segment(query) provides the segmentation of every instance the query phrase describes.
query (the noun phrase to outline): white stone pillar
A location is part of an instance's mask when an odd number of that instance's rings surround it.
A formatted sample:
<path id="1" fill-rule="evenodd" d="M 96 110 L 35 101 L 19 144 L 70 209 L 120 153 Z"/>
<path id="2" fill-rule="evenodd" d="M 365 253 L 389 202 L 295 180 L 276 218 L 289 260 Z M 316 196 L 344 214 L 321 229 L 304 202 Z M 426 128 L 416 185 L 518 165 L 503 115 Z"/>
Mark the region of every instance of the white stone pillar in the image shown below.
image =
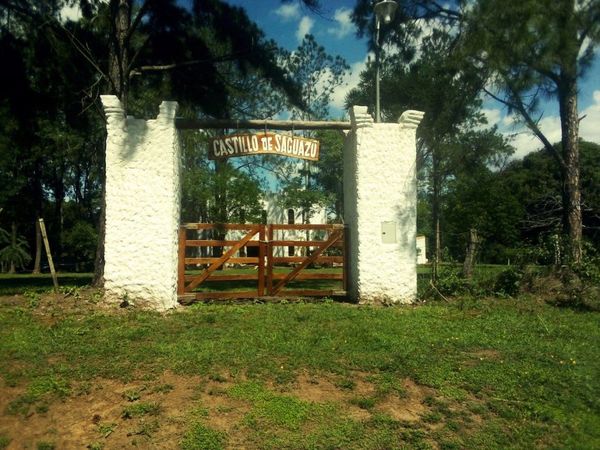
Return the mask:
<path id="1" fill-rule="evenodd" d="M 157 119 L 147 121 L 125 116 L 118 98 L 110 95 L 101 96 L 107 120 L 106 168 L 106 224 L 105 247 L 105 294 L 107 298 L 117 301 L 127 300 L 137 305 L 144 305 L 160 311 L 177 306 L 177 240 L 180 217 L 180 153 L 178 135 L 174 121 L 178 106 L 176 102 L 161 102 Z"/>
<path id="2" fill-rule="evenodd" d="M 423 116 L 423 112 L 409 111 L 403 113 L 398 123 L 374 123 L 373 119 L 367 112 L 367 107 L 354 106 L 351 111 L 352 131 L 347 135 L 344 153 L 344 213 L 349 235 L 349 296 L 360 303 L 380 303 L 384 304 L 411 303 L 416 299 L 417 287 L 416 256 L 416 215 L 417 197 L 416 174 L 416 129 Z"/>

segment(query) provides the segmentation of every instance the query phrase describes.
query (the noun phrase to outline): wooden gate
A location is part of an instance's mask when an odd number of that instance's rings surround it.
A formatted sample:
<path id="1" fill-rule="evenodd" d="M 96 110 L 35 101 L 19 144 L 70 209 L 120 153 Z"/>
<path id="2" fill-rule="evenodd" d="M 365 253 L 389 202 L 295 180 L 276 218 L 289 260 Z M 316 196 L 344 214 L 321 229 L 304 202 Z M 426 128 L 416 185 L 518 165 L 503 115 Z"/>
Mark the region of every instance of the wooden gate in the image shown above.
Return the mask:
<path id="1" fill-rule="evenodd" d="M 179 256 L 178 295 L 181 303 L 189 303 L 197 300 L 271 297 L 346 296 L 345 230 L 342 224 L 308 224 L 286 225 L 189 223 L 181 226 L 179 236 Z M 318 287 L 319 283 L 328 285 Z"/>

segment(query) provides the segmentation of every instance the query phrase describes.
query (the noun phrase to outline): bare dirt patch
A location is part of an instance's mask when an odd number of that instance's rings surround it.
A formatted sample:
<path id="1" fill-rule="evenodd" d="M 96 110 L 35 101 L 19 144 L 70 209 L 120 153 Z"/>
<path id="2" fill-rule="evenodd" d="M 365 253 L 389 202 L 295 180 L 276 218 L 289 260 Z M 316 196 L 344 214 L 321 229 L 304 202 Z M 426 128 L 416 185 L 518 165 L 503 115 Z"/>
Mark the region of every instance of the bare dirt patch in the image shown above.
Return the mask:
<path id="1" fill-rule="evenodd" d="M 352 378 L 353 384 L 346 388 L 340 387 L 344 382 L 326 376 L 322 377 L 315 377 L 303 372 L 291 389 L 292 394 L 303 400 L 318 403 L 331 402 L 343 405 L 344 411 L 355 420 L 368 420 L 374 411 L 385 414 L 394 419 L 411 422 L 417 421 L 430 409 L 423 403 L 426 398 L 434 394 L 432 389 L 417 384 L 408 378 L 401 381 L 404 392 L 404 396 L 397 393 L 388 393 L 382 398 L 377 400 L 371 410 L 356 405 L 353 401 L 357 398 L 372 398 L 377 396 L 377 386 L 373 383 L 366 380 L 369 374 L 356 374 Z"/>
<path id="2" fill-rule="evenodd" d="M 429 411 L 429 407 L 425 405 L 424 401 L 428 397 L 434 395 L 434 390 L 417 384 L 413 381 L 407 378 L 402 381 L 402 385 L 406 395 L 401 396 L 389 394 L 381 401 L 376 405 L 375 409 L 386 414 L 395 419 L 400 421 L 413 422 L 419 421 L 423 415 Z"/>
<path id="3" fill-rule="evenodd" d="M 144 448 L 157 448 L 166 449 L 177 448 L 180 437 L 188 426 L 185 416 L 193 400 L 195 390 L 200 382 L 199 377 L 185 377 L 166 373 L 154 382 L 137 381 L 130 383 L 104 379 L 94 380 L 90 386 L 78 395 L 74 395 L 62 400 L 53 400 L 42 410 L 34 408 L 27 414 L 9 414 L 5 411 L 8 404 L 22 394 L 23 390 L 2 385 L 1 391 L 0 431 L 11 439 L 8 449 L 36 448 L 38 442 L 51 442 L 59 449 L 80 448 L 97 443 L 106 448 L 123 448 L 138 444 Z M 132 418 L 125 418 L 123 412 L 127 408 L 140 403 L 159 405 L 160 413 L 134 415 Z M 127 398 L 137 398 L 139 393 L 139 399 L 131 401 Z"/>

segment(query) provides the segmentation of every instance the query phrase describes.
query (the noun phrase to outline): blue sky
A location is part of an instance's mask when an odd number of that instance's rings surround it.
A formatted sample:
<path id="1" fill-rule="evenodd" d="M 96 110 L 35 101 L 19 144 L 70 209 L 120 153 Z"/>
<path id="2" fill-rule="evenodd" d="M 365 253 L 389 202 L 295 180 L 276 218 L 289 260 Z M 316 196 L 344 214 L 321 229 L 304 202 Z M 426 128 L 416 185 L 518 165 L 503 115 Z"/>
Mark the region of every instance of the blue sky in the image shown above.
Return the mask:
<path id="1" fill-rule="evenodd" d="M 367 56 L 367 40 L 356 38 L 356 31 L 350 20 L 350 13 L 355 3 L 355 0 L 333 0 L 323 1 L 322 13 L 318 15 L 308 10 L 296 1 L 284 3 L 278 0 L 225 0 L 229 3 L 244 7 L 250 18 L 258 24 L 269 38 L 273 39 L 286 49 L 293 50 L 297 47 L 303 35 L 308 32 L 314 35 L 316 39 L 330 54 L 343 56 L 351 67 L 352 73 L 346 77 L 345 84 L 335 92 L 330 109 L 330 116 L 337 117 L 344 113 L 342 109 L 345 94 L 357 84 L 360 71 L 365 67 Z M 598 52 L 592 67 L 580 82 L 579 108 L 581 116 L 586 115 L 579 125 L 581 138 L 600 143 L 600 56 Z M 513 137 L 513 144 L 517 150 L 515 156 L 520 157 L 541 147 L 539 143 L 528 131 L 514 126 L 512 117 L 507 117 L 503 108 L 498 102 L 488 98 L 484 102 L 483 111 L 491 124 L 497 124 L 501 132 Z M 551 101 L 545 105 L 540 125 L 550 140 L 554 142 L 560 140 L 560 126 L 556 101 Z"/>
<path id="2" fill-rule="evenodd" d="M 291 51 L 297 47 L 305 33 L 312 33 L 318 42 L 325 47 L 329 54 L 343 56 L 351 67 L 351 72 L 334 94 L 330 106 L 330 117 L 339 119 L 344 113 L 343 106 L 346 93 L 358 83 L 360 73 L 365 67 L 367 59 L 367 39 L 358 39 L 349 16 L 356 0 L 322 0 L 321 14 L 315 14 L 302 5 L 299 0 L 293 0 L 284 3 L 280 0 L 224 0 L 229 3 L 243 7 L 251 19 L 255 21 L 268 37 L 275 40 L 281 46 Z M 590 141 L 600 143 L 600 51 L 597 50 L 593 65 L 579 82 L 579 116 L 586 116 L 580 123 L 580 137 Z M 512 143 L 516 149 L 515 157 L 521 157 L 530 152 L 539 149 L 541 145 L 528 130 L 515 125 L 513 117 L 507 116 L 503 106 L 490 98 L 484 98 L 483 111 L 491 125 L 497 124 L 501 132 L 512 138 Z M 553 100 L 543 106 L 543 114 L 539 123 L 542 130 L 551 142 L 560 141 L 560 126 L 557 102 Z M 76 19 L 79 15 L 76 6 L 63 10 L 65 17 Z M 184 3 L 188 0 L 179 0 Z"/>

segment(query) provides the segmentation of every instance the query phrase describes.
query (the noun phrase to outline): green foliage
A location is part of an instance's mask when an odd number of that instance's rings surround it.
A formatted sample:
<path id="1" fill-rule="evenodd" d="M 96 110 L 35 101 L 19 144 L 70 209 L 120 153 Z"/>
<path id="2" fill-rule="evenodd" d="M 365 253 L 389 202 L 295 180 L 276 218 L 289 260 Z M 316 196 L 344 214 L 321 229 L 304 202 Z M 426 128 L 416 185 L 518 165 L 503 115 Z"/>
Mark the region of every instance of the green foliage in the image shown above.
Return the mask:
<path id="1" fill-rule="evenodd" d="M 591 242 L 585 240 L 584 245 L 584 256 L 581 263 L 574 266 L 573 268 L 580 277 L 587 282 L 600 286 L 600 249 L 593 246 Z"/>
<path id="2" fill-rule="evenodd" d="M 590 66 L 594 56 L 594 49 L 600 41 L 600 23 L 597 19 L 599 5 L 597 1 L 583 2 L 555 2 L 551 0 L 508 1 L 480 0 L 463 17 L 461 43 L 458 47 L 465 53 L 467 62 L 487 75 L 490 84 L 494 84 L 495 97 L 540 139 L 544 149 L 552 157 L 559 170 L 562 194 L 556 203 L 562 208 L 565 219 L 560 222 L 562 232 L 569 241 L 569 253 L 563 256 L 565 261 L 570 259 L 579 262 L 580 256 L 582 219 L 578 203 L 580 199 L 578 124 L 580 119 L 576 108 L 570 107 L 577 104 L 578 80 Z M 542 104 L 547 104 L 548 98 L 555 98 L 560 112 L 561 146 L 554 146 L 540 128 L 537 117 L 543 113 Z"/>
<path id="3" fill-rule="evenodd" d="M 153 402 L 140 402 L 128 406 L 124 408 L 122 412 L 121 417 L 125 419 L 131 419 L 135 417 L 150 415 L 158 415 L 161 411 L 161 407 L 159 403 Z"/>
<path id="4" fill-rule="evenodd" d="M 224 433 L 213 430 L 200 423 L 195 423 L 188 432 L 187 431 L 181 443 L 182 450 L 220 450 L 225 448 L 226 436 Z"/>
<path id="5" fill-rule="evenodd" d="M 138 400 L 141 398 L 141 394 L 139 389 L 132 389 L 126 391 L 122 394 L 125 399 L 130 402 L 133 402 Z"/>
<path id="6" fill-rule="evenodd" d="M 12 440 L 10 438 L 3 434 L 0 434 L 0 450 L 2 450 L 6 449 Z"/>
<path id="7" fill-rule="evenodd" d="M 64 250 L 74 257 L 80 269 L 87 269 L 87 271 L 92 270 L 97 244 L 98 236 L 97 232 L 93 226 L 87 222 L 78 221 L 70 228 L 63 232 L 62 242 L 64 246 Z"/>
<path id="8" fill-rule="evenodd" d="M 469 289 L 469 281 L 464 278 L 461 273 L 461 270 L 457 268 L 445 267 L 439 274 L 438 279 L 435 284 L 438 291 L 445 296 L 453 296 L 467 293 Z"/>
<path id="9" fill-rule="evenodd" d="M 54 443 L 46 441 L 41 441 L 36 444 L 36 449 L 39 450 L 54 450 L 56 449 L 56 445 Z"/>
<path id="10" fill-rule="evenodd" d="M 284 59 L 284 65 L 289 77 L 301 87 L 301 92 L 304 108 L 300 109 L 296 108 L 292 109 L 293 117 L 308 120 L 325 119 L 328 114 L 328 108 L 331 97 L 335 89 L 342 84 L 345 75 L 350 68 L 342 57 L 327 54 L 323 46 L 319 45 L 313 35 L 307 34 L 303 39 L 298 48 Z"/>
<path id="11" fill-rule="evenodd" d="M 513 297 L 516 297 L 520 290 L 520 285 L 523 278 L 523 271 L 516 267 L 512 266 L 499 273 L 496 279 L 494 287 L 494 291 L 497 295 Z"/>
<path id="12" fill-rule="evenodd" d="M 28 251 L 28 242 L 21 236 L 14 236 L 8 240 L 8 245 L 4 246 L 4 248 L 0 249 L 0 264 L 3 269 L 9 266 L 23 269 L 22 268 L 31 261 L 31 257 Z"/>
<path id="13" fill-rule="evenodd" d="M 0 228 L 0 245 L 2 244 L 6 244 L 10 243 L 10 236 L 9 232 L 8 232 L 2 228 Z"/>
<path id="14" fill-rule="evenodd" d="M 205 135 L 194 132 L 186 132 L 181 134 L 184 156 L 184 169 L 182 175 L 182 197 L 181 204 L 182 208 L 181 217 L 183 222 L 211 222 L 260 223 L 262 216 L 262 208 L 260 200 L 263 195 L 258 178 L 239 169 L 231 163 L 226 161 L 217 162 L 213 165 L 207 162 L 207 148 L 208 142 Z"/>
<path id="15" fill-rule="evenodd" d="M 97 430 L 100 435 L 102 435 L 103 438 L 107 438 L 109 435 L 113 433 L 117 426 L 115 423 L 99 423 L 98 426 Z"/>
<path id="16" fill-rule="evenodd" d="M 584 255 L 580 264 L 573 264 L 569 266 L 563 266 L 552 272 L 551 275 L 560 280 L 561 288 L 555 294 L 555 298 L 550 299 L 551 302 L 561 306 L 582 310 L 600 311 L 600 253 L 591 246 L 588 242 L 584 242 Z"/>

